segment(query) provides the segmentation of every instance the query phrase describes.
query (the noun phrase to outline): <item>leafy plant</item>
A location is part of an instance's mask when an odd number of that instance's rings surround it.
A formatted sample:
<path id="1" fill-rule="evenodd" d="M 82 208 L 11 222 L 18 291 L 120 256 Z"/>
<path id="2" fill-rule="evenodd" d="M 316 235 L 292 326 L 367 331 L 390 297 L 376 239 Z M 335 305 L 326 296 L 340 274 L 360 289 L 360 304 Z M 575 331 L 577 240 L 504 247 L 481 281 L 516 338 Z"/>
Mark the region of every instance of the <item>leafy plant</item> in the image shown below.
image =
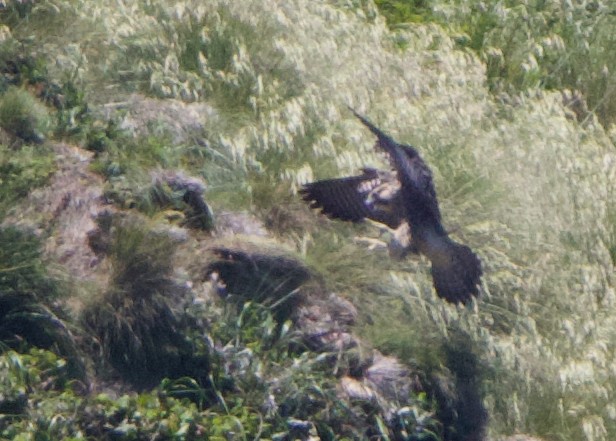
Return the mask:
<path id="1" fill-rule="evenodd" d="M 27 18 L 31 11 L 36 1 L 34 1 L 7 0 L 3 6 L 2 17 L 2 22 L 14 24 L 22 20 Z"/>
<path id="2" fill-rule="evenodd" d="M 79 436 L 79 430 L 74 423 L 73 416 L 82 400 L 71 391 L 72 378 L 67 362 L 52 352 L 38 349 L 32 349 L 24 353 L 9 351 L 0 354 L 0 384 L 3 391 L 0 395 L 0 436 L 6 439 L 17 439 L 28 435 L 38 439 L 66 439 Z"/>
<path id="3" fill-rule="evenodd" d="M 53 114 L 47 115 L 42 107 L 24 96 L 18 99 L 13 98 L 11 106 L 16 106 L 17 114 L 12 115 L 12 119 L 6 121 L 9 131 L 23 138 L 28 142 L 40 142 L 44 130 L 52 127 L 51 120 L 55 120 L 53 127 L 55 135 L 76 137 L 88 134 L 94 119 L 90 112 L 85 97 L 85 90 L 79 78 L 79 68 L 75 67 L 73 71 L 66 71 L 61 74 L 59 80 L 52 77 L 46 59 L 39 54 L 27 38 L 20 41 L 9 34 L 0 51 L 0 91 L 10 91 L 12 86 L 19 88 L 26 87 L 40 100 L 56 110 Z M 31 1 L 22 3 L 31 5 Z M 12 113 L 9 107 L 6 112 Z M 23 136 L 18 134 L 23 132 Z"/>
<path id="4" fill-rule="evenodd" d="M 428 0 L 375 0 L 376 5 L 380 11 L 387 19 L 389 24 L 394 25 L 404 23 L 421 23 L 434 21 L 434 17 L 431 8 L 436 2 Z"/>
<path id="5" fill-rule="evenodd" d="M 23 146 L 18 149 L 12 149 L 6 146 L 0 145 L 0 219 L 12 204 L 28 195 L 30 191 L 45 184 L 56 169 L 56 165 L 53 154 L 49 150 L 40 148 L 33 146 Z"/>
<path id="6" fill-rule="evenodd" d="M 15 87 L 10 87 L 0 99 L 0 127 L 25 142 L 38 144 L 44 141 L 47 132 L 50 126 L 50 121 L 47 109 L 26 91 Z"/>
<path id="7" fill-rule="evenodd" d="M 56 351 L 68 360 L 68 366 L 71 375 L 85 382 L 85 372 L 77 350 L 77 346 L 72 334 L 56 302 L 60 294 L 58 283 L 49 276 L 40 256 L 40 242 L 36 237 L 12 227 L 2 227 L 0 231 L 0 241 L 3 245 L 0 249 L 0 352 L 3 347 L 17 349 L 28 348 L 32 346 Z"/>
<path id="8" fill-rule="evenodd" d="M 82 439 L 86 436 L 90 439 L 104 440 L 109 438 L 122 440 L 163 438 L 172 439 L 193 439 L 204 435 L 206 419 L 193 404 L 185 400 L 177 400 L 158 393 L 147 393 L 113 399 L 105 395 L 80 396 L 71 391 L 70 377 L 66 376 L 66 363 L 51 352 L 39 350 L 32 350 L 24 354 L 9 352 L 0 355 L 0 383 L 3 391 L 0 395 L 0 436 L 6 439 Z"/>
<path id="9" fill-rule="evenodd" d="M 70 76 L 66 74 L 66 77 L 60 85 L 54 85 L 53 92 L 48 92 L 43 97 L 51 101 L 56 108 L 56 123 L 55 134 L 58 136 L 86 137 L 86 146 L 94 150 L 101 149 L 100 140 L 98 146 L 94 140 L 97 136 L 93 133 L 94 118 L 91 114 L 87 103 L 83 86 L 79 85 L 74 75 Z M 110 131 L 105 134 L 109 137 Z"/>

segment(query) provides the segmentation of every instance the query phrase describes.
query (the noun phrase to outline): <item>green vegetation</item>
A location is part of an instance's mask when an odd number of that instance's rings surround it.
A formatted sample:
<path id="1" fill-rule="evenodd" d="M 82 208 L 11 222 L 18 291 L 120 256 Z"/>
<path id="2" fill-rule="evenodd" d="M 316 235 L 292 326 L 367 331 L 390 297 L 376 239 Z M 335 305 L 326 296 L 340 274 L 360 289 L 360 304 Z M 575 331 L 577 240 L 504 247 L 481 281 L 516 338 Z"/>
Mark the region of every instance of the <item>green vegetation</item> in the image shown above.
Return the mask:
<path id="1" fill-rule="evenodd" d="M 436 2 L 428 0 L 376 0 L 374 2 L 383 16 L 387 18 L 388 22 L 393 25 L 413 23 L 420 23 L 434 21 L 434 18 L 431 6 Z"/>
<path id="2" fill-rule="evenodd" d="M 136 224 L 108 226 L 112 241 L 108 251 L 113 268 L 112 281 L 107 292 L 87 306 L 82 317 L 83 324 L 96 338 L 107 359 L 127 380 L 139 387 L 153 387 L 166 377 L 192 376 L 200 380 L 206 379 L 209 372 L 207 348 L 187 340 L 179 328 L 179 320 L 170 307 L 171 301 L 182 293 L 180 287 L 175 286 L 171 278 L 174 243 L 171 239 Z"/>
<path id="3" fill-rule="evenodd" d="M 48 273 L 40 255 L 40 241 L 33 236 L 12 227 L 2 227 L 0 231 L 0 242 L 2 246 L 0 253 L 0 349 L 7 348 L 22 349 L 32 347 L 47 349 L 53 348 L 65 358 L 64 362 L 73 377 L 83 379 L 84 371 L 76 351 L 76 344 L 67 324 L 63 312 L 57 306 L 57 301 L 60 294 L 60 286 Z"/>
<path id="4" fill-rule="evenodd" d="M 35 47 L 27 41 L 18 41 L 11 36 L 9 30 L 4 26 L 3 46 L 0 50 L 0 89 L 5 95 L 0 103 L 0 127 L 26 142 L 41 143 L 47 132 L 53 128 L 56 136 L 66 136 L 81 137 L 90 133 L 92 120 L 84 95 L 83 88 L 76 84 L 75 72 L 64 72 L 60 79 L 54 80 L 47 68 L 47 62 L 43 57 L 38 55 Z M 55 109 L 55 118 L 51 118 L 49 109 L 41 103 Z M 35 100 L 33 94 L 41 100 Z M 55 125 L 51 123 L 55 119 Z"/>
<path id="5" fill-rule="evenodd" d="M 462 440 L 485 422 L 490 440 L 521 432 L 557 440 L 608 441 L 616 437 L 615 317 L 616 195 L 615 155 L 614 8 L 610 2 L 511 1 L 309 1 L 217 0 L 137 1 L 129 6 L 85 0 L 9 2 L 0 11 L 0 220 L 0 290 L 0 437 L 8 439 L 288 439 L 318 435 L 322 439 Z M 302 182 L 349 173 L 382 162 L 372 149 L 373 138 L 345 108 L 349 104 L 399 140 L 416 145 L 432 168 L 447 230 L 479 252 L 485 273 L 481 299 L 464 309 L 445 304 L 434 295 L 428 264 L 418 256 L 394 263 L 378 245 L 390 235 L 370 225 L 354 226 L 325 221 L 299 204 L 296 192 Z M 360 382 L 368 369 L 363 347 L 313 350 L 299 325 L 298 311 L 316 306 L 305 303 L 332 291 L 349 300 L 358 310 L 354 332 L 367 343 L 415 368 L 423 388 L 386 402 L 340 398 L 341 379 Z M 58 167 L 73 160 L 87 164 L 102 184 L 88 193 L 63 195 L 64 205 L 35 200 Z M 58 251 L 66 238 L 53 222 L 41 229 L 24 208 L 33 203 L 41 210 L 65 210 L 74 227 L 72 244 L 81 244 L 80 228 L 98 213 L 98 231 L 88 236 L 91 249 Z M 196 215 L 185 190 L 162 178 L 168 173 L 195 178 L 221 229 L 211 234 L 211 219 L 196 228 L 188 222 Z M 253 214 L 270 228 L 271 237 L 254 239 L 243 221 L 226 214 Z M 56 156 L 60 142 L 80 145 L 79 159 Z M 85 256 L 83 274 L 70 265 L 73 251 Z M 216 273 L 224 282 L 213 295 L 207 278 Z M 241 246 L 250 241 L 257 250 L 250 254 Z M 317 309 L 314 316 L 325 317 L 332 311 Z"/>
<path id="6" fill-rule="evenodd" d="M 497 94 L 525 92 L 537 89 L 561 91 L 568 94 L 568 105 L 580 121 L 586 121 L 594 114 L 606 128 L 616 122 L 616 83 L 611 71 L 616 61 L 616 52 L 612 30 L 616 24 L 616 10 L 610 1 L 577 2 L 541 1 L 499 1 L 477 2 L 461 0 L 452 4 L 437 1 L 377 0 L 377 4 L 391 25 L 415 22 L 435 22 L 451 29 L 459 45 L 472 50 L 486 63 L 487 77 L 492 91 Z M 566 91 L 576 91 L 580 94 L 572 94 Z"/>
<path id="7" fill-rule="evenodd" d="M 36 146 L 24 146 L 17 149 L 13 149 L 6 146 L 0 145 L 0 220 L 10 205 L 27 196 L 30 191 L 45 184 L 56 168 L 55 158 L 52 152 L 44 148 Z"/>
<path id="8" fill-rule="evenodd" d="M 316 422 L 309 430 L 312 435 L 318 434 L 323 439 L 334 439 L 341 435 L 353 438 L 366 436 L 360 432 L 367 427 L 354 427 L 353 422 L 362 417 L 368 421 L 374 409 L 349 406 L 336 396 L 335 385 L 328 375 L 327 360 L 308 353 L 292 356 L 287 349 L 292 336 L 286 327 L 276 334 L 270 315 L 256 304 L 247 304 L 238 317 L 227 316 L 228 327 L 214 330 L 214 336 L 230 338 L 221 354 L 221 365 L 217 368 L 232 373 L 233 391 L 223 383 L 231 381 L 231 377 L 211 376 L 212 381 L 227 389 L 222 392 L 218 390 L 213 403 L 209 401 L 208 390 L 190 378 L 163 381 L 156 390 L 131 396 L 126 395 L 113 399 L 107 395 L 85 396 L 73 392 L 64 361 L 48 351 L 32 350 L 26 353 L 6 352 L 0 356 L 0 383 L 8 393 L 0 395 L 0 434 L 7 439 L 80 439 L 86 436 L 92 439 L 201 439 L 205 437 L 212 440 L 283 437 L 289 436 L 302 425 L 302 418 Z M 424 409 L 425 405 L 421 398 L 398 414 L 399 433 L 409 433 L 421 439 L 437 439 L 430 435 L 436 424 Z M 377 416 L 373 421 L 372 433 L 386 436 L 384 423 Z M 272 381 L 276 381 L 275 396 L 271 396 Z"/>
<path id="9" fill-rule="evenodd" d="M 49 120 L 45 107 L 36 100 L 27 92 L 23 90 L 15 88 L 11 88 L 4 93 L 0 102 L 0 127 L 15 136 L 26 142 L 35 143 L 40 143 L 44 140 L 45 134 L 49 125 Z"/>

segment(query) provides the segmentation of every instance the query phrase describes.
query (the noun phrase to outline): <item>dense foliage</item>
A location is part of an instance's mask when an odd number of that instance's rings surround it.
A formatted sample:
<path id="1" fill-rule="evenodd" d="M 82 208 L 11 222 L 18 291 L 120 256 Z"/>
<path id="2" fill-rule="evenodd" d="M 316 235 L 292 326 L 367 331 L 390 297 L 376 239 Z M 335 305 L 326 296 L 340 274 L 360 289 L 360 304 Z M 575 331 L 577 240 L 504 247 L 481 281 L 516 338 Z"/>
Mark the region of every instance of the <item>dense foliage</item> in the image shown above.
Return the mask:
<path id="1" fill-rule="evenodd" d="M 616 84 L 612 71 L 616 58 L 613 29 L 616 24 L 616 9 L 611 1 L 585 1 L 571 2 L 549 1 L 495 1 L 479 2 L 471 1 L 441 2 L 437 1 L 377 0 L 377 4 L 392 25 L 416 21 L 435 22 L 450 28 L 460 46 L 473 50 L 486 64 L 489 85 L 494 93 L 528 91 L 537 88 L 546 90 L 575 91 L 568 104 L 574 109 L 580 121 L 588 120 L 594 114 L 606 128 L 616 122 Z"/>
<path id="2" fill-rule="evenodd" d="M 616 191 L 614 47 L 615 10 L 610 2 L 498 1 L 293 0 L 286 2 L 252 0 L 97 2 L 86 0 L 7 1 L 0 8 L 0 254 L 0 437 L 10 439 L 340 439 L 460 440 L 483 436 L 476 427 L 486 423 L 490 439 L 523 432 L 552 439 L 606 441 L 616 438 L 615 321 Z M 389 235 L 373 226 L 348 226 L 321 221 L 298 203 L 297 186 L 316 177 L 333 177 L 380 161 L 371 149 L 372 138 L 351 116 L 345 106 L 355 107 L 396 138 L 416 145 L 432 168 L 447 228 L 479 252 L 485 274 L 481 300 L 464 309 L 445 304 L 434 296 L 428 265 L 419 258 L 391 262 L 378 247 Z M 355 332 L 372 345 L 416 368 L 421 385 L 396 400 L 343 398 L 342 378 L 355 385 L 367 369 L 362 347 L 317 350 L 305 341 L 296 316 L 304 298 L 323 296 L 324 286 L 351 300 L 360 312 Z M 201 226 L 187 221 L 194 213 L 186 190 L 165 180 L 166 172 L 192 179 L 214 210 L 218 237 L 212 238 L 210 218 Z M 62 192 L 58 169 L 85 187 L 100 181 L 91 198 Z M 220 251 L 254 241 L 259 259 L 226 250 L 227 260 L 217 264 L 208 245 Z M 213 272 L 228 281 L 208 291 Z M 66 143 L 84 148 L 71 158 Z M 273 258 L 284 248 L 293 258 Z M 90 221 L 94 228 L 75 242 Z M 80 246 L 65 251 L 63 242 Z"/>

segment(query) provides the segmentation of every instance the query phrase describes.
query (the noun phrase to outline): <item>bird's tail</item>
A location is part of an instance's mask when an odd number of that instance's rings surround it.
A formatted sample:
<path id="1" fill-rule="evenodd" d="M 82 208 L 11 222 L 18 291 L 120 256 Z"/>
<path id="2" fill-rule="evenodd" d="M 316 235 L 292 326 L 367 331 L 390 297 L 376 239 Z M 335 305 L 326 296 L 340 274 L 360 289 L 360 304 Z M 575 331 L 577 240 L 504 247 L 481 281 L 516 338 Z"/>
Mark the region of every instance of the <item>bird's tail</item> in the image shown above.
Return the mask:
<path id="1" fill-rule="evenodd" d="M 430 256 L 432 261 L 432 269 L 433 283 L 438 296 L 452 303 L 467 303 L 474 296 L 478 296 L 479 290 L 480 278 L 482 274 L 481 263 L 478 257 L 469 247 L 447 239 L 446 246 L 442 249 L 438 256 Z"/>

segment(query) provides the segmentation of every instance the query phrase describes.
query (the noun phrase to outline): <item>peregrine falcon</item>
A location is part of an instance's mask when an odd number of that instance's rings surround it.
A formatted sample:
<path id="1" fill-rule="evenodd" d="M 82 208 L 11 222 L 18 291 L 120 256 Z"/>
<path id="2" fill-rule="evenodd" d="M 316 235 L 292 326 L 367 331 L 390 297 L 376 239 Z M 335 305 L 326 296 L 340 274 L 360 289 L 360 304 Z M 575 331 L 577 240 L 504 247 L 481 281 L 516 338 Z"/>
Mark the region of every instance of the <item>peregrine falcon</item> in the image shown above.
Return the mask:
<path id="1" fill-rule="evenodd" d="M 407 250 L 423 254 L 431 261 L 433 284 L 438 296 L 452 303 L 468 303 L 473 296 L 478 296 L 482 272 L 480 260 L 468 246 L 453 241 L 443 226 L 431 172 L 415 148 L 411 146 L 399 144 L 358 113 L 351 109 L 355 115 L 377 138 L 376 147 L 385 152 L 389 158 L 393 171 L 383 171 L 371 168 L 363 168 L 361 175 L 318 181 L 304 185 L 300 192 L 303 198 L 313 208 L 320 208 L 322 213 L 333 219 L 356 222 L 368 219 L 384 224 L 393 229 L 409 229 L 412 236 Z"/>

